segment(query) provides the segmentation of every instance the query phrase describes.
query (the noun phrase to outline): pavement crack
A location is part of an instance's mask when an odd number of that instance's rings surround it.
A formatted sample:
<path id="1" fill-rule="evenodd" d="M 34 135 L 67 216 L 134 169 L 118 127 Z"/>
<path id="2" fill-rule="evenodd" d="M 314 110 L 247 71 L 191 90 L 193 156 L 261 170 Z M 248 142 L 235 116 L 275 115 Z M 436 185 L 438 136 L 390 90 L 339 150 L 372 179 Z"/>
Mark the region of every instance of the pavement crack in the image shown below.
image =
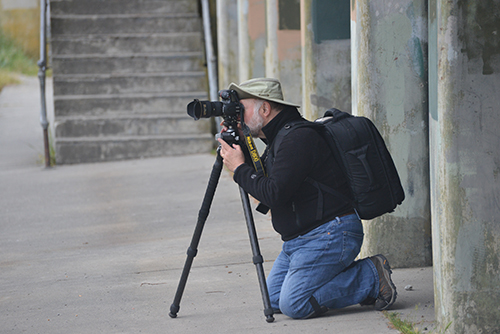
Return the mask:
<path id="1" fill-rule="evenodd" d="M 166 282 L 156 283 L 143 282 L 140 286 L 143 287 L 141 286 L 148 285 L 153 286 L 158 285 L 162 285 L 167 284 Z"/>

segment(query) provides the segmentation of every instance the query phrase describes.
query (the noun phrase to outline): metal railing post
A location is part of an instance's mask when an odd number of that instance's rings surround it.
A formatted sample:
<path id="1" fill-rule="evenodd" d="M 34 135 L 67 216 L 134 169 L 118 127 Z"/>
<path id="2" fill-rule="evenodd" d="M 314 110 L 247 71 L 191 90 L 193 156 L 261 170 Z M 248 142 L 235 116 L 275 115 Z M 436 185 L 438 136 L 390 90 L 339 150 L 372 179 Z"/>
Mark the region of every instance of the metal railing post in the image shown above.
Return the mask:
<path id="1" fill-rule="evenodd" d="M 205 49 L 206 56 L 208 77 L 209 89 L 210 101 L 218 101 L 218 87 L 217 64 L 217 58 L 215 54 L 211 28 L 211 24 L 210 9 L 209 0 L 201 0 L 202 10 L 202 18 L 204 31 Z M 216 117 L 215 119 L 218 132 L 221 130 L 220 125 L 220 118 Z"/>
<path id="2" fill-rule="evenodd" d="M 38 77 L 40 82 L 41 96 L 41 103 L 40 122 L 43 129 L 44 144 L 45 162 L 45 167 L 48 168 L 50 167 L 50 151 L 49 144 L 48 131 L 49 123 L 47 118 L 45 88 L 46 79 L 47 61 L 46 36 L 47 34 L 47 24 L 46 20 L 47 16 L 47 0 L 40 0 L 40 59 L 37 63 L 39 67 Z"/>

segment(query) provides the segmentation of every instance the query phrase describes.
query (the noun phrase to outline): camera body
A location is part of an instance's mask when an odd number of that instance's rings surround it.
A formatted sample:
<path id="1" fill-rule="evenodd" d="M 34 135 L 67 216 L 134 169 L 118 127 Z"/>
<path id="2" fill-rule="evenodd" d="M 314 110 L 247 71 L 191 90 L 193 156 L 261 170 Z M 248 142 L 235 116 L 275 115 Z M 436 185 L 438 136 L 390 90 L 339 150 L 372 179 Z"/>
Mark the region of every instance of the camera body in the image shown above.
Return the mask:
<path id="1" fill-rule="evenodd" d="M 218 92 L 222 101 L 201 101 L 196 99 L 187 105 L 187 114 L 196 120 L 203 118 L 218 117 L 222 117 L 227 130 L 220 133 L 218 136 L 225 140 L 228 144 L 238 143 L 240 139 L 237 129 L 237 125 L 243 115 L 244 108 L 239 99 L 236 91 L 232 90 L 222 90 Z"/>
<path id="2" fill-rule="evenodd" d="M 187 113 L 196 120 L 203 118 L 207 118 L 220 116 L 223 117 L 225 129 L 218 134 L 215 138 L 221 138 L 230 145 L 236 144 L 242 147 L 245 161 L 254 165 L 256 171 L 267 175 L 252 137 L 250 130 L 244 121 L 244 107 L 241 103 L 236 90 L 222 90 L 218 92 L 222 102 L 216 101 L 201 101 L 196 99 L 188 104 L 187 109 Z M 240 129 L 244 139 L 240 141 Z M 238 124 L 242 127 L 238 130 Z"/>
<path id="3" fill-rule="evenodd" d="M 233 120 L 237 120 L 243 110 L 243 107 L 240 102 L 236 91 L 232 90 L 222 90 L 218 92 L 222 101 L 203 101 L 196 99 L 187 105 L 187 113 L 196 120 L 203 118 L 207 118 L 220 116 L 229 121 Z"/>

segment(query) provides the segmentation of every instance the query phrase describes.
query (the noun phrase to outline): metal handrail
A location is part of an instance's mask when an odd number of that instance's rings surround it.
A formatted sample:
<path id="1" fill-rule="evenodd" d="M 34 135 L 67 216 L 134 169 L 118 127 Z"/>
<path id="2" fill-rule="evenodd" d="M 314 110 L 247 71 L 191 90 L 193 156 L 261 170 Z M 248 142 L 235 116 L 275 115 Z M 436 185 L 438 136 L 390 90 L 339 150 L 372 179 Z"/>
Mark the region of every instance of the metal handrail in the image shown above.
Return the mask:
<path id="1" fill-rule="evenodd" d="M 210 10 L 209 0 L 201 0 L 202 10 L 202 18 L 204 30 L 205 49 L 205 53 L 207 65 L 209 91 L 210 101 L 218 101 L 219 97 L 218 92 L 217 59 L 214 49 L 214 45 L 212 37 L 211 23 Z M 218 133 L 221 129 L 220 124 L 220 117 L 215 117 Z"/>
<path id="2" fill-rule="evenodd" d="M 204 33 L 206 53 L 208 71 L 209 85 L 210 99 L 213 101 L 218 100 L 218 89 L 217 82 L 216 65 L 217 59 L 215 55 L 212 38 L 210 17 L 209 0 L 201 0 L 202 8 L 202 14 L 204 29 Z"/>
<path id="3" fill-rule="evenodd" d="M 46 81 L 47 59 L 47 50 L 46 46 L 47 42 L 46 40 L 47 32 L 47 14 L 48 0 L 40 0 L 40 59 L 37 63 L 39 67 L 38 77 L 40 82 L 41 96 L 41 103 L 40 122 L 43 129 L 44 144 L 45 158 L 45 167 L 48 168 L 50 167 L 50 151 L 49 144 L 48 131 L 49 123 L 47 118 L 46 101 L 46 92 L 45 85 Z"/>

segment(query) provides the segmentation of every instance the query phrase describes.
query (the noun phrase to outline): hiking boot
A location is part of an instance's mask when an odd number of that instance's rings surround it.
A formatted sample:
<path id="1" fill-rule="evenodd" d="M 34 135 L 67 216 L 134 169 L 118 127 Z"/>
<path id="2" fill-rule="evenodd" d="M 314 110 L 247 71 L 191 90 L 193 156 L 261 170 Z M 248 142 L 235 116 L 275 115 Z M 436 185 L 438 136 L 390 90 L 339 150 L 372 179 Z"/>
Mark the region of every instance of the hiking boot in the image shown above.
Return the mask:
<path id="1" fill-rule="evenodd" d="M 364 301 L 360 302 L 360 305 L 363 306 L 374 306 L 376 301 L 376 299 L 371 297 L 367 297 Z"/>
<path id="2" fill-rule="evenodd" d="M 389 307 L 393 305 L 396 299 L 397 295 L 396 287 L 392 281 L 391 278 L 392 271 L 388 262 L 385 256 L 379 254 L 369 258 L 374 264 L 377 270 L 379 277 L 379 294 L 374 304 L 375 309 L 380 311 L 388 309 Z"/>

